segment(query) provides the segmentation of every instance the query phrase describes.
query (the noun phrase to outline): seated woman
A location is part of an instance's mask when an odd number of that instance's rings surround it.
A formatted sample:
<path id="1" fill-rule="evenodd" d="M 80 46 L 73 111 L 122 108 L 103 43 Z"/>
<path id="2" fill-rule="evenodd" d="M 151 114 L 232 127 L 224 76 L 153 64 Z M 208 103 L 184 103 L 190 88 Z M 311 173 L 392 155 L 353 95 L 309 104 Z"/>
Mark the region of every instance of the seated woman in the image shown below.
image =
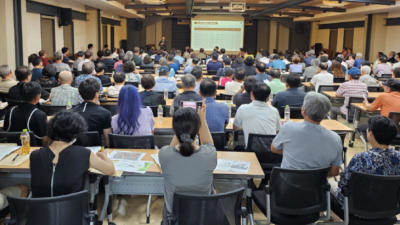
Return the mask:
<path id="1" fill-rule="evenodd" d="M 143 61 L 140 67 L 143 68 L 147 68 L 145 69 L 149 68 L 154 69 L 154 65 L 152 60 L 150 56 L 148 55 L 146 55 L 143 59 Z"/>
<path id="2" fill-rule="evenodd" d="M 140 85 L 141 75 L 137 72 L 135 64 L 131 61 L 126 61 L 123 66 L 123 70 L 125 74 L 126 77 L 125 82 L 138 82 Z"/>
<path id="3" fill-rule="evenodd" d="M 107 175 L 111 175 L 115 173 L 114 163 L 107 157 L 106 151 L 95 154 L 85 147 L 71 145 L 76 139 L 87 131 L 87 122 L 78 113 L 66 110 L 56 114 L 48 123 L 48 135 L 52 142 L 49 147 L 45 147 L 32 152 L 30 156 L 31 188 L 33 197 L 51 197 L 65 195 L 78 192 L 84 189 L 86 177 L 89 167 L 96 169 Z"/>
<path id="4" fill-rule="evenodd" d="M 243 67 L 244 69 L 245 65 L 242 58 L 240 57 L 232 56 L 231 58 L 232 62 L 235 62 L 233 63 L 232 63 L 231 67 L 235 69 L 241 67 Z"/>
<path id="5" fill-rule="evenodd" d="M 291 73 L 302 73 L 303 69 L 303 67 L 300 63 L 300 58 L 297 56 L 292 59 L 293 65 L 292 63 L 289 67 Z"/>
<path id="6" fill-rule="evenodd" d="M 217 151 L 213 144 L 213 140 L 208 127 L 205 116 L 207 107 L 204 99 L 202 108 L 197 112 L 191 108 L 182 108 L 176 111 L 173 116 L 173 130 L 175 134 L 170 146 L 164 146 L 159 153 L 159 160 L 163 170 L 165 201 L 162 225 L 168 224 L 166 217 L 168 213 L 172 213 L 173 201 L 174 192 L 183 192 L 197 194 L 209 195 L 214 193 L 213 182 L 213 171 L 216 167 L 217 163 Z M 196 145 L 196 135 L 201 136 L 201 146 Z"/>
<path id="7" fill-rule="evenodd" d="M 368 141 L 372 147 L 368 152 L 356 153 L 348 165 L 345 171 L 340 174 L 340 180 L 338 183 L 332 180 L 328 180 L 331 185 L 331 192 L 334 196 L 331 196 L 332 201 L 331 208 L 338 216 L 344 219 L 343 204 L 344 206 L 344 196 L 341 191 L 345 187 L 346 187 L 351 177 L 352 173 L 359 172 L 377 175 L 389 176 L 400 175 L 400 152 L 388 147 L 397 135 L 397 129 L 395 123 L 389 118 L 381 116 L 374 116 L 368 120 L 369 130 L 367 134 Z"/>
<path id="8" fill-rule="evenodd" d="M 57 70 L 55 66 L 50 64 L 50 65 L 45 66 L 42 71 L 42 73 L 43 77 L 40 78 L 35 80 L 35 82 L 38 82 L 41 86 L 42 88 L 46 90 L 49 89 L 60 86 L 59 85 L 59 82 L 54 79 L 55 74 L 56 76 Z"/>
<path id="9" fill-rule="evenodd" d="M 345 76 L 344 72 L 343 72 L 341 63 L 337 61 L 335 61 L 332 63 L 331 70 L 335 78 L 344 78 Z"/>
<path id="10" fill-rule="evenodd" d="M 142 87 L 146 90 L 144 91 L 139 93 L 142 101 L 142 105 L 145 106 L 153 106 L 166 105 L 166 100 L 165 100 L 163 95 L 156 92 L 152 91 L 155 85 L 155 79 L 152 75 L 148 74 L 144 74 L 142 77 L 141 82 Z"/>
<path id="11" fill-rule="evenodd" d="M 152 135 L 154 132 L 154 123 L 155 125 L 154 117 L 152 111 L 149 107 L 143 108 L 142 105 L 141 99 L 138 92 L 136 87 L 132 85 L 125 85 L 121 90 L 119 96 L 117 106 L 117 115 L 113 116 L 111 124 L 113 129 L 113 134 L 126 135 Z"/>

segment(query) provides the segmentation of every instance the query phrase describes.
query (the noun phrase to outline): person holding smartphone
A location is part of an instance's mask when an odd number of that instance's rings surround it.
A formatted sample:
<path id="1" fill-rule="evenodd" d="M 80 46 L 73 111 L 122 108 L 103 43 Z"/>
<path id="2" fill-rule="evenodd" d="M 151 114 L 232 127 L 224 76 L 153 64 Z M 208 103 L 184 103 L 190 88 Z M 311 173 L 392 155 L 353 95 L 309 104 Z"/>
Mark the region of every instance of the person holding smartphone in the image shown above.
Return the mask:
<path id="1" fill-rule="evenodd" d="M 167 214 L 172 212 L 174 192 L 189 192 L 194 194 L 209 195 L 215 193 L 213 185 L 213 171 L 217 165 L 217 152 L 206 121 L 206 112 L 207 106 L 204 99 L 201 107 L 197 112 L 191 108 L 181 108 L 174 113 L 173 120 L 173 125 L 174 137 L 170 145 L 162 147 L 159 153 L 159 159 L 161 167 L 163 171 L 165 200 L 162 225 L 168 225 Z M 196 136 L 200 135 L 201 145 L 196 145 Z"/>
<path id="2" fill-rule="evenodd" d="M 170 112 L 171 117 L 177 109 L 178 110 L 182 101 L 202 101 L 203 99 L 200 95 L 195 92 L 194 90 L 196 86 L 196 79 L 193 75 L 189 74 L 188 75 L 184 75 L 181 79 L 182 85 L 184 92 L 179 95 L 175 97 L 171 105 Z"/>

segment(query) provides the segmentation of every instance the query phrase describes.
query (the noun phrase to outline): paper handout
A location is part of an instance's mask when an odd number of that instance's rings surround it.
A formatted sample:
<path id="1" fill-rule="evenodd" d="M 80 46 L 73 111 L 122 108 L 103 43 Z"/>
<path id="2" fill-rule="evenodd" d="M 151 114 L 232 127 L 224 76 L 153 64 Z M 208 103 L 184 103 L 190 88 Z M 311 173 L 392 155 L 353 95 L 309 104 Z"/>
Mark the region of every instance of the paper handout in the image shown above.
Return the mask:
<path id="1" fill-rule="evenodd" d="M 249 168 L 250 166 L 250 162 L 237 161 L 231 160 L 218 159 L 218 163 L 216 169 L 214 170 L 227 171 L 243 173 L 248 173 Z"/>
<path id="2" fill-rule="evenodd" d="M 139 152 L 123 151 L 118 151 L 116 150 L 111 153 L 109 158 L 112 160 L 126 160 L 135 161 L 139 161 L 144 157 L 146 153 Z"/>
<path id="3" fill-rule="evenodd" d="M 139 173 L 144 174 L 150 167 L 153 163 L 154 162 L 144 161 L 138 161 L 124 160 L 120 160 L 115 163 L 115 169 L 117 170 L 129 172 Z"/>

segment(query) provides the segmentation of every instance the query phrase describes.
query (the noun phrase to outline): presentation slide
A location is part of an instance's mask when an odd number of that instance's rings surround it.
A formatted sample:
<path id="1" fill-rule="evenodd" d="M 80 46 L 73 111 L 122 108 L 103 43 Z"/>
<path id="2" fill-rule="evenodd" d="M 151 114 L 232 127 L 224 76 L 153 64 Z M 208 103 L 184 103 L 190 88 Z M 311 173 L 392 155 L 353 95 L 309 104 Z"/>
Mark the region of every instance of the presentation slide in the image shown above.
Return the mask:
<path id="1" fill-rule="evenodd" d="M 204 48 L 207 53 L 213 50 L 216 45 L 220 48 L 218 49 L 225 48 L 226 52 L 231 51 L 238 52 L 239 48 L 243 47 L 244 27 L 244 21 L 218 21 L 196 20 L 192 20 L 191 25 L 191 47 L 197 52 L 200 48 Z"/>

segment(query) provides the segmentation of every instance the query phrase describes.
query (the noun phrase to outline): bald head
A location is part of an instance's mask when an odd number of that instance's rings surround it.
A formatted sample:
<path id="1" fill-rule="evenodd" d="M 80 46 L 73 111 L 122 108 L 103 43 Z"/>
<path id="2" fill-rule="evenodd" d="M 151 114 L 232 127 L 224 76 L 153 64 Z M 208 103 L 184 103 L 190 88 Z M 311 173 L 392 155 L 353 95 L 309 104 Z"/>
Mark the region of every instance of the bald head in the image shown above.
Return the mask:
<path id="1" fill-rule="evenodd" d="M 71 84 L 72 82 L 73 76 L 72 78 L 72 73 L 68 71 L 62 71 L 59 75 L 59 79 L 60 85 L 65 84 Z"/>

